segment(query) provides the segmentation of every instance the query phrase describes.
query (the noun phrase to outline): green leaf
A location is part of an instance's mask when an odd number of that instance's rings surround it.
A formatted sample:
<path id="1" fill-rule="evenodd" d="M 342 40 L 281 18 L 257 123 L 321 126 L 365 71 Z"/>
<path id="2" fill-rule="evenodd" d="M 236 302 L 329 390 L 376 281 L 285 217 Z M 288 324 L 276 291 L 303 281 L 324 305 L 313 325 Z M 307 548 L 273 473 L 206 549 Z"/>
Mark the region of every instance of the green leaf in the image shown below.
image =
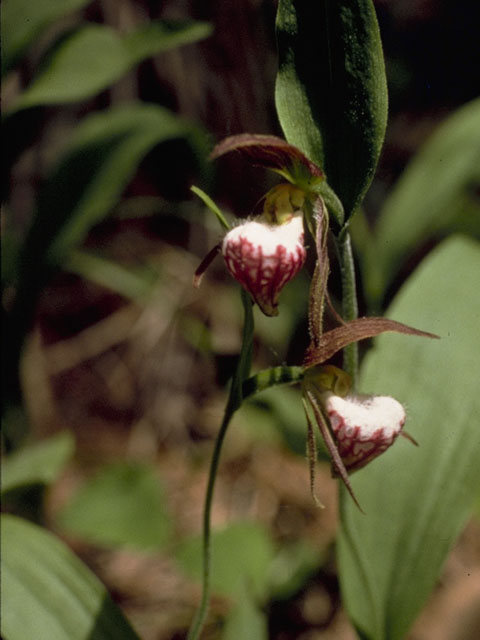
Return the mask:
<path id="1" fill-rule="evenodd" d="M 82 242 L 90 229 L 107 215 L 118 200 L 141 160 L 150 150 L 161 142 L 175 138 L 185 139 L 198 162 L 203 157 L 206 143 L 202 133 L 192 125 L 159 106 L 145 104 L 132 104 L 109 109 L 84 119 L 78 127 L 66 151 L 47 181 L 39 195 L 36 214 L 19 258 L 20 264 L 15 271 L 20 274 L 11 322 L 7 371 L 14 375 L 23 338 L 28 329 L 38 293 L 48 278 L 52 269 L 61 265 L 68 257 L 70 252 Z"/>
<path id="2" fill-rule="evenodd" d="M 269 640 L 267 618 L 252 599 L 247 587 L 237 596 L 235 605 L 229 613 L 223 629 L 222 640 Z"/>
<path id="3" fill-rule="evenodd" d="M 153 270 L 146 267 L 138 268 L 128 268 L 101 255 L 75 249 L 63 269 L 69 271 L 118 293 L 128 299 L 142 303 L 150 297 L 158 277 Z"/>
<path id="4" fill-rule="evenodd" d="M 308 540 L 301 539 L 298 541 L 282 546 L 274 561 L 272 571 L 272 591 L 274 599 L 278 600 L 287 601 L 293 598 L 295 594 L 302 590 L 311 577 L 317 573 L 320 567 L 324 566 L 328 560 L 329 553 L 321 552 Z"/>
<path id="5" fill-rule="evenodd" d="M 277 17 L 279 64 L 276 86 L 276 105 L 281 126 L 288 141 L 302 150 L 308 157 L 325 171 L 328 182 L 342 202 L 347 219 L 360 203 L 372 179 L 383 142 L 387 116 L 387 95 L 384 63 L 379 31 L 372 0 L 280 0 Z"/>
<path id="6" fill-rule="evenodd" d="M 13 516 L 3 514 L 1 518 L 2 526 L 2 616 L 1 625 L 2 637 L 6 640 L 25 640 L 29 638 L 37 640 L 119 640 L 138 640 L 137 636 L 118 608 L 114 605 L 105 588 L 80 560 L 60 541 L 44 529 Z"/>
<path id="7" fill-rule="evenodd" d="M 34 2 L 30 0 L 4 0 L 2 4 L 2 74 L 11 68 L 35 39 L 51 24 L 60 18 L 90 3 L 91 0 L 43 0 L 38 0 Z"/>
<path id="8" fill-rule="evenodd" d="M 33 246 L 42 251 L 48 250 L 48 263 L 58 265 L 70 250 L 82 241 L 91 227 L 102 220 L 117 201 L 140 161 L 153 147 L 164 141 L 176 138 L 185 138 L 198 159 L 202 156 L 205 144 L 200 132 L 191 124 L 159 106 L 146 104 L 133 104 L 111 108 L 86 118 L 79 126 L 66 152 L 49 178 L 40 196 L 34 223 L 30 233 L 28 252 Z"/>
<path id="9" fill-rule="evenodd" d="M 240 522 L 233 524 L 222 530 L 213 532 L 211 542 L 212 553 L 211 572 L 212 589 L 220 593 L 233 598 L 242 597 L 245 588 L 248 587 L 250 597 L 260 601 L 266 595 L 269 581 L 268 572 L 274 557 L 273 545 L 267 534 L 258 524 L 246 522 Z M 200 579 L 202 574 L 202 541 L 200 537 L 187 540 L 179 546 L 175 554 L 178 561 L 186 572 L 196 578 Z"/>
<path id="10" fill-rule="evenodd" d="M 128 546 L 144 549 L 157 549 L 166 545 L 170 532 L 170 521 L 163 489 L 152 468 L 144 465 L 121 462 L 108 465 L 83 486 L 58 516 L 58 523 L 68 531 L 88 541 L 104 545 L 117 545 Z"/>
<path id="11" fill-rule="evenodd" d="M 183 44 L 192 43 L 209 35 L 211 28 L 206 22 L 153 22 L 144 27 L 123 36 L 106 25 L 88 24 L 58 42 L 46 57 L 38 74 L 12 107 L 13 111 L 38 105 L 61 104 L 87 99 L 105 89 L 118 80 L 130 69 L 146 58 Z"/>
<path id="12" fill-rule="evenodd" d="M 130 58 L 120 36 L 112 29 L 106 26 L 91 24 L 78 30 L 58 44 L 43 63 L 42 69 L 12 107 L 12 111 L 43 104 L 43 105 L 72 102 L 86 99 L 102 91 L 120 78 L 131 66 Z"/>
<path id="13" fill-rule="evenodd" d="M 431 253 L 403 287 L 389 310 L 389 315 L 406 323 L 415 322 L 443 336 L 439 341 L 421 340 L 399 335 L 381 336 L 366 360 L 362 375 L 362 388 L 378 394 L 391 394 L 408 407 L 407 431 L 420 443 L 418 449 L 402 439 L 370 465 L 351 478 L 352 486 L 367 515 L 362 515 L 346 495 L 342 495 L 342 527 L 339 542 L 339 566 L 345 604 L 354 623 L 366 638 L 398 640 L 403 638 L 434 586 L 448 551 L 464 525 L 477 498 L 480 484 L 480 440 L 478 436 L 478 417 L 480 413 L 480 396 L 478 392 L 478 376 L 480 299 L 473 288 L 480 280 L 480 245 L 461 236 L 451 238 Z"/>
<path id="14" fill-rule="evenodd" d="M 47 485 L 54 481 L 66 463 L 72 455 L 74 450 L 74 438 L 70 432 L 64 432 L 49 439 L 21 449 L 6 457 L 2 462 L 2 493 L 30 485 L 37 484 Z"/>
<path id="15" fill-rule="evenodd" d="M 480 98 L 464 106 L 447 119 L 439 128 L 410 163 L 384 204 L 374 232 L 373 242 L 370 242 L 366 278 L 368 295 L 374 304 L 381 299 L 398 270 L 414 249 L 431 238 L 459 231 L 469 233 L 480 239 L 480 205 L 474 191 L 480 189 Z"/>
<path id="16" fill-rule="evenodd" d="M 153 21 L 131 33 L 127 34 L 123 40 L 129 52 L 130 60 L 132 64 L 137 63 L 144 59 L 171 49 L 184 45 L 193 43 L 206 38 L 212 33 L 212 26 L 206 22 L 186 20 L 182 21 Z"/>

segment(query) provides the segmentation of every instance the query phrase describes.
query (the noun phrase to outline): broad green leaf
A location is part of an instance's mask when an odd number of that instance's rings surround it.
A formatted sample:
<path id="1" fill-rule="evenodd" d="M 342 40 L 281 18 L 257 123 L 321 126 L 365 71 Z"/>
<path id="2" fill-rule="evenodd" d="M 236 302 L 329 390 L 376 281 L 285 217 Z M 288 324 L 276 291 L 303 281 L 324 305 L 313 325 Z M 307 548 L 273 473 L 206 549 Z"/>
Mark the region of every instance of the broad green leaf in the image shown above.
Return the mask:
<path id="1" fill-rule="evenodd" d="M 280 0 L 277 17 L 279 64 L 276 86 L 276 106 L 281 126 L 288 141 L 302 150 L 308 157 L 325 171 L 328 182 L 342 202 L 347 217 L 352 214 L 361 201 L 372 179 L 384 138 L 387 114 L 387 95 L 384 63 L 379 31 L 372 0 Z"/>
<path id="2" fill-rule="evenodd" d="M 137 636 L 118 608 L 114 605 L 105 588 L 83 563 L 72 553 L 68 547 L 46 530 L 14 516 L 2 514 L 1 518 L 2 524 L 2 609 L 1 630 L 4 640 L 66 640 L 138 640 Z"/>
<path id="3" fill-rule="evenodd" d="M 40 0 L 33 2 L 29 0 L 3 0 L 2 7 L 2 73 L 9 70 L 30 45 L 47 27 L 58 19 L 90 3 L 91 0 Z"/>
<path id="4" fill-rule="evenodd" d="M 122 462 L 108 465 L 83 486 L 58 516 L 58 523 L 68 531 L 88 541 L 105 545 L 117 545 L 128 546 L 144 549 L 156 549 L 164 546 L 170 533 L 170 521 L 164 491 L 153 469 L 144 465 Z"/>
<path id="5" fill-rule="evenodd" d="M 233 524 L 222 530 L 213 532 L 211 542 L 212 555 L 211 568 L 211 581 L 213 590 L 233 598 L 242 597 L 245 588 L 247 586 L 251 597 L 255 600 L 260 600 L 265 597 L 267 591 L 269 579 L 268 572 L 274 556 L 273 544 L 265 532 L 258 524 L 243 522 Z M 202 540 L 198 538 L 193 538 L 180 545 L 175 554 L 180 565 L 186 572 L 196 578 L 200 579 L 202 568 Z"/>
<path id="6" fill-rule="evenodd" d="M 18 100 L 13 106 L 13 110 L 21 109 L 44 104 L 67 103 L 85 99 L 98 93 L 119 79 L 129 68 L 131 64 L 128 52 L 119 34 L 107 26 L 90 24 L 76 31 L 58 44 L 43 63 L 42 68 L 31 84 L 20 96 Z"/>
<path id="7" fill-rule="evenodd" d="M 480 299 L 476 286 L 480 279 L 480 244 L 458 235 L 446 241 L 429 255 L 400 291 L 388 312 L 389 316 L 407 323 L 416 323 L 442 336 L 442 340 L 434 341 L 392 334 L 377 339 L 374 350 L 367 356 L 361 379 L 364 390 L 380 394 L 390 394 L 406 405 L 408 412 L 406 429 L 419 443 L 418 449 L 402 438 L 388 451 L 351 479 L 353 488 L 366 515 L 361 514 L 347 495 L 342 495 L 342 527 L 339 542 L 340 577 L 346 606 L 353 621 L 364 637 L 376 640 L 399 640 L 403 638 L 434 586 L 450 547 L 463 527 L 477 497 L 480 484 L 480 442 L 479 435 L 480 397 L 478 390 L 478 362 L 480 354 Z"/>
<path id="8" fill-rule="evenodd" d="M 474 192 L 480 188 L 480 98 L 469 103 L 454 113 L 439 128 L 410 163 L 383 206 L 369 248 L 372 255 L 368 261 L 366 277 L 367 292 L 373 301 L 381 299 L 396 273 L 403 263 L 420 244 L 432 238 L 458 231 L 469 233 L 480 239 L 480 206 Z"/>
<path id="9" fill-rule="evenodd" d="M 70 432 L 64 432 L 49 439 L 21 449 L 3 459 L 2 464 L 2 493 L 33 484 L 42 484 L 47 485 L 54 481 L 74 451 L 74 438 Z"/>
<path id="10" fill-rule="evenodd" d="M 154 21 L 126 35 L 124 41 L 129 53 L 131 63 L 136 63 L 146 58 L 180 46 L 193 43 L 208 37 L 212 32 L 212 28 L 209 23 L 198 21 Z"/>

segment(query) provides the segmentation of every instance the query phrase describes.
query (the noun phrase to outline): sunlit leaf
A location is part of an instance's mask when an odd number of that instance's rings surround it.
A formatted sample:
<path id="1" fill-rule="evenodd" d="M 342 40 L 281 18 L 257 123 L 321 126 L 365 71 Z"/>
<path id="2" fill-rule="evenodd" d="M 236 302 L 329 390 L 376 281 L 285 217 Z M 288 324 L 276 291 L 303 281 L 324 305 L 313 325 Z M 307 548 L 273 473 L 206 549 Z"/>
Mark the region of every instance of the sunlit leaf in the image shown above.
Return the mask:
<path id="1" fill-rule="evenodd" d="M 6 457 L 2 462 L 2 483 L 1 488 L 3 494 L 17 488 L 35 484 L 42 484 L 47 485 L 54 481 L 61 470 L 73 453 L 74 447 L 74 439 L 71 433 L 64 432 L 44 441 L 25 447 Z"/>
<path id="2" fill-rule="evenodd" d="M 439 128 L 410 163 L 384 204 L 372 238 L 367 247 L 373 255 L 367 264 L 366 281 L 367 293 L 374 303 L 381 298 L 402 264 L 420 244 L 432 238 L 458 231 L 469 233 L 480 239 L 480 203 L 478 199 L 480 184 L 480 98 L 458 110 Z"/>
<path id="3" fill-rule="evenodd" d="M 105 545 L 116 545 L 129 546 L 144 549 L 153 549 L 162 547 L 167 541 L 170 531 L 170 520 L 163 490 L 152 468 L 144 465 L 122 462 L 108 465 L 83 486 L 59 515 L 58 522 L 68 531 L 88 541 Z"/>
<path id="4" fill-rule="evenodd" d="M 38 0 L 34 2 L 30 0 L 3 0 L 2 5 L 2 73 L 11 68 L 32 42 L 54 21 L 90 3 L 91 0 L 44 0 Z"/>
<path id="5" fill-rule="evenodd" d="M 43 640 L 113 640 L 138 640 L 137 636 L 118 608 L 113 603 L 104 587 L 82 562 L 59 540 L 45 530 L 19 518 L 5 514 L 1 516 L 2 526 L 2 575 L 2 610 L 1 627 L 2 637 L 6 640 L 24 640 L 28 639 Z"/>
<path id="6" fill-rule="evenodd" d="M 351 215 L 362 199 L 372 179 L 383 141 L 387 114 L 387 94 L 383 55 L 374 7 L 371 0 L 320 0 L 313 2 L 306 0 L 280 0 L 277 17 L 277 31 L 279 54 L 279 66 L 276 88 L 276 105 L 281 125 L 288 142 L 300 148 L 308 157 L 325 171 L 328 182 L 342 202 L 347 216 Z"/>
<path id="7" fill-rule="evenodd" d="M 480 410 L 478 379 L 480 298 L 475 288 L 480 279 L 480 247 L 475 241 L 456 236 L 437 248 L 408 280 L 387 313 L 407 323 L 420 323 L 443 337 L 440 341 L 421 340 L 394 334 L 378 338 L 375 348 L 367 357 L 361 379 L 364 391 L 392 395 L 407 406 L 408 411 L 406 428 L 421 446 L 414 448 L 406 441 L 399 441 L 379 458 L 351 478 L 352 485 L 366 513 L 362 516 L 348 497 L 342 496 L 342 526 L 339 544 L 340 577 L 346 606 L 355 624 L 365 637 L 374 640 L 399 640 L 403 638 L 435 584 L 448 551 L 463 527 L 477 497 L 480 484 L 480 444 L 478 425 Z"/>

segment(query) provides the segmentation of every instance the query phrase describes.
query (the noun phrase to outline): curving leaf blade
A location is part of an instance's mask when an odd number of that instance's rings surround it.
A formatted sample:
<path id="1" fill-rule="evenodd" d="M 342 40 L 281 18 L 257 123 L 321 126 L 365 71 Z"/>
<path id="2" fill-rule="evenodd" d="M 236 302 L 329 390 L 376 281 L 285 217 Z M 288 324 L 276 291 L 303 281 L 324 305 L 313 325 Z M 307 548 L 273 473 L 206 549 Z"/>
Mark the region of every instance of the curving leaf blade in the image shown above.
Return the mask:
<path id="1" fill-rule="evenodd" d="M 194 158 L 201 168 L 206 149 L 206 141 L 202 132 L 190 123 L 177 117 L 166 109 L 155 105 L 134 104 L 115 107 L 92 115 L 82 121 L 64 153 L 40 192 L 33 222 L 19 256 L 15 272 L 19 274 L 15 302 L 10 318 L 8 350 L 4 362 L 14 385 L 12 372 L 16 371 L 21 346 L 26 332 L 29 328 L 37 297 L 52 271 L 62 265 L 69 257 L 71 251 L 80 245 L 92 227 L 103 219 L 117 202 L 141 160 L 155 146 L 167 140 L 180 138 L 186 140 Z"/>
<path id="2" fill-rule="evenodd" d="M 208 36 L 212 32 L 209 23 L 192 21 L 154 21 L 123 36 L 109 26 L 88 23 L 57 42 L 45 58 L 37 75 L 12 107 L 12 111 L 42 105 L 67 103 L 86 99 L 107 88 L 144 59 L 182 45 L 193 43 Z"/>
<path id="3" fill-rule="evenodd" d="M 376 336 L 386 332 L 393 332 L 421 337 L 438 338 L 438 335 L 416 329 L 408 325 L 389 319 L 381 317 L 362 317 L 351 321 L 333 329 L 321 335 L 319 339 L 318 345 L 312 344 L 307 350 L 303 364 L 306 367 L 311 367 L 319 364 L 323 364 L 339 351 L 348 345 L 358 341 Z"/>
<path id="4" fill-rule="evenodd" d="M 442 237 L 454 232 L 464 232 L 480 239 L 480 203 L 478 197 L 480 185 L 480 99 L 475 99 L 454 112 L 435 132 L 410 163 L 385 201 L 374 231 L 374 236 L 366 246 L 365 267 L 366 292 L 374 304 L 378 304 L 398 271 L 415 249 L 433 237 Z"/>
<path id="5" fill-rule="evenodd" d="M 52 23 L 66 15 L 90 3 L 92 0 L 63 0 L 59 2 L 55 0 L 40 0 L 36 2 L 29 0 L 4 0 L 2 4 L 2 75 L 12 67 L 37 37 L 41 35 Z"/>
<path id="6" fill-rule="evenodd" d="M 107 26 L 90 24 L 79 29 L 57 43 L 46 57 L 39 72 L 11 109 L 18 110 L 40 105 L 71 102 L 85 99 L 98 93 L 119 79 L 131 67 L 128 52 L 116 31 Z"/>
<path id="7" fill-rule="evenodd" d="M 24 640 L 31 638 L 37 640 L 94 640 L 138 640 L 137 636 L 119 609 L 114 605 L 105 588 L 96 577 L 70 550 L 67 546 L 44 529 L 14 516 L 3 514 L 1 518 L 2 524 L 2 609 L 1 632 L 4 640 Z"/>
<path id="8" fill-rule="evenodd" d="M 276 86 L 276 106 L 281 126 L 288 141 L 302 150 L 312 161 L 325 170 L 328 182 L 342 202 L 347 219 L 360 203 L 372 179 L 383 142 L 386 124 L 388 103 L 383 55 L 377 21 L 372 0 L 280 0 L 277 15 L 277 29 L 279 64 Z"/>
<path id="9" fill-rule="evenodd" d="M 362 373 L 362 385 L 366 391 L 391 394 L 408 407 L 407 427 L 420 445 L 415 449 L 402 440 L 351 479 L 352 486 L 368 515 L 363 517 L 344 495 L 342 501 L 342 525 L 338 549 L 340 576 L 346 607 L 355 625 L 364 637 L 374 640 L 399 640 L 406 637 L 408 630 L 435 584 L 448 551 L 470 513 L 480 485 L 480 440 L 478 436 L 480 397 L 478 393 L 478 377 L 480 297 L 472 295 L 471 286 L 480 281 L 480 248 L 477 242 L 456 236 L 437 248 L 408 280 L 394 301 L 388 313 L 406 322 L 421 322 L 443 337 L 440 341 L 414 340 L 407 336 L 393 335 L 379 337 L 375 348 L 367 357 Z"/>
<path id="10" fill-rule="evenodd" d="M 19 449 L 2 460 L 2 479 L 1 494 L 7 493 L 12 490 L 37 484 L 47 485 L 54 481 L 73 453 L 75 444 L 73 435 L 69 432 L 65 431 L 44 441 Z"/>

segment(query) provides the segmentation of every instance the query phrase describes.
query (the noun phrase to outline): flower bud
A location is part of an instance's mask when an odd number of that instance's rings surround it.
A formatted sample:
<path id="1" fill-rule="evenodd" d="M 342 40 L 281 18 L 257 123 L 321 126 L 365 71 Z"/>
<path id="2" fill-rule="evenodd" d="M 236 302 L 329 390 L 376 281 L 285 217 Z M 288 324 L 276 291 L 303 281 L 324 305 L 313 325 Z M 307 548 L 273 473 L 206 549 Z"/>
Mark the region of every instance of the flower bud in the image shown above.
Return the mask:
<path id="1" fill-rule="evenodd" d="M 359 395 L 353 394 L 341 397 L 329 392 L 323 394 L 322 403 L 329 418 L 332 431 L 334 435 L 339 454 L 347 471 L 352 472 L 364 466 L 391 446 L 403 428 L 406 416 L 403 406 L 392 397 L 385 396 Z"/>
<path id="2" fill-rule="evenodd" d="M 278 314 L 278 297 L 283 286 L 296 275 L 303 265 L 306 254 L 303 242 L 303 222 L 301 216 L 293 216 L 284 224 L 273 225 L 252 221 L 247 222 L 234 228 L 226 234 L 222 244 L 222 252 L 228 269 L 234 278 L 248 291 L 265 315 L 274 316 Z"/>

